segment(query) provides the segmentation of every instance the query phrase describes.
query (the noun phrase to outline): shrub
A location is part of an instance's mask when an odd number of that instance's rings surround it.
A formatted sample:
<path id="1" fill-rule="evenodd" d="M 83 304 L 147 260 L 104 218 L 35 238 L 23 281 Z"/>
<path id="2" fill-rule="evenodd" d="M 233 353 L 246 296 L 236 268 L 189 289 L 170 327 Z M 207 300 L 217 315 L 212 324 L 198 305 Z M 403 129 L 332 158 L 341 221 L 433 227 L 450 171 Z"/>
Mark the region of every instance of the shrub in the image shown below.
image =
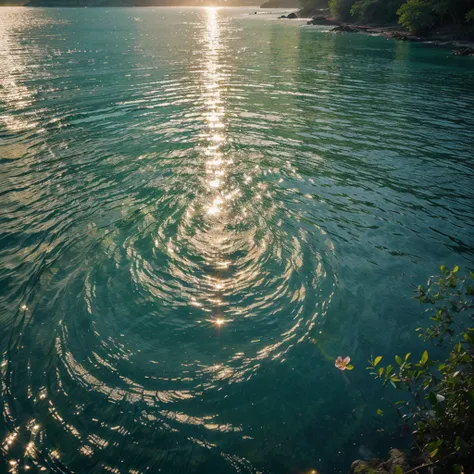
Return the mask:
<path id="1" fill-rule="evenodd" d="M 441 270 L 442 275 L 433 282 L 428 282 L 427 288 L 418 287 L 416 299 L 430 306 L 432 324 L 426 328 L 417 328 L 425 342 L 431 341 L 449 353 L 445 360 L 433 360 L 426 349 L 418 360 L 414 360 L 410 352 L 403 357 L 396 355 L 394 365 L 381 366 L 382 356 L 370 358 L 368 370 L 387 388 L 393 386 L 396 390 L 405 392 L 407 396 L 393 405 L 406 424 L 411 428 L 414 442 L 425 460 L 425 464 L 443 472 L 463 473 L 474 472 L 474 326 L 474 291 L 472 287 L 474 275 L 471 271 L 470 278 L 459 278 L 457 265 L 451 271 L 442 265 Z"/>

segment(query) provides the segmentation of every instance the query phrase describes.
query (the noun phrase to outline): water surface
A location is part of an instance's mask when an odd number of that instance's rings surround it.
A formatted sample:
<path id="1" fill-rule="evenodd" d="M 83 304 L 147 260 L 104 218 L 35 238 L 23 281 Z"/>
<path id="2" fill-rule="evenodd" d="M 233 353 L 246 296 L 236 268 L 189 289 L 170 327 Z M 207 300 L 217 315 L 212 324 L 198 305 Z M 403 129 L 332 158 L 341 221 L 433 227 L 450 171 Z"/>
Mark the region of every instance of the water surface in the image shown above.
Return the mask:
<path id="1" fill-rule="evenodd" d="M 253 473 L 346 472 L 353 458 L 381 454 L 404 442 L 400 433 L 374 413 L 378 407 L 390 412 L 364 368 L 369 354 L 387 354 L 420 347 L 414 330 L 423 319 L 422 309 L 411 300 L 413 285 L 424 282 L 442 263 L 473 267 L 473 198 L 474 62 L 441 49 L 359 35 L 341 34 L 252 14 L 250 9 L 38 9 L 4 8 L 0 11 L 1 265 L 2 451 L 15 470 L 88 473 Z M 351 356 L 357 369 L 342 374 L 333 365 L 337 355 Z"/>

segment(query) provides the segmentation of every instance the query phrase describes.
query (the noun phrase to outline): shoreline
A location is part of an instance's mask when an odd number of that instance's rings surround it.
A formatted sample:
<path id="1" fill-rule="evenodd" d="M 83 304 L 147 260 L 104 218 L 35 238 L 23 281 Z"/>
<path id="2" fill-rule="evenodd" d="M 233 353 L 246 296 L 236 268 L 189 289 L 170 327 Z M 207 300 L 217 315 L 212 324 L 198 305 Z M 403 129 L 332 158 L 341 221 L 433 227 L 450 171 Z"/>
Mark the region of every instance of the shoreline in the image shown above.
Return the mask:
<path id="1" fill-rule="evenodd" d="M 418 35 L 412 34 L 405 30 L 401 29 L 399 25 L 363 25 L 351 23 L 340 22 L 329 17 L 325 16 L 315 16 L 307 21 L 307 25 L 324 26 L 333 26 L 332 31 L 344 33 L 362 33 L 371 36 L 379 36 L 400 41 L 416 42 L 444 48 L 453 48 L 454 55 L 467 56 L 474 56 L 474 41 L 464 39 L 451 30 L 444 28 L 445 29 L 434 30 L 430 35 Z M 302 13 L 299 10 L 298 14 Z M 301 17 L 298 19 L 305 19 Z"/>

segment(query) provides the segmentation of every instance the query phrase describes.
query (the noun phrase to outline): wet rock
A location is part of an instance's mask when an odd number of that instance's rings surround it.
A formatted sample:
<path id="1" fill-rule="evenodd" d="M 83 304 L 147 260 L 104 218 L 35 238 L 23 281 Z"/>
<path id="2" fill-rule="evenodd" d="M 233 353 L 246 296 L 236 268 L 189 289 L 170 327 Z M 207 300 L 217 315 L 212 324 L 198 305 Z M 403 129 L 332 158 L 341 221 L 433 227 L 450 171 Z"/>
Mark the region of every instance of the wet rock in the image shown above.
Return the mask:
<path id="1" fill-rule="evenodd" d="M 360 31 L 360 29 L 349 25 L 341 25 L 332 29 L 332 31 L 337 32 L 354 32 L 356 33 Z"/>
<path id="2" fill-rule="evenodd" d="M 307 22 L 308 25 L 340 25 L 340 22 L 336 21 L 324 16 L 316 16 Z"/>
<path id="3" fill-rule="evenodd" d="M 458 56 L 474 56 L 474 48 L 467 47 L 465 48 L 464 48 L 453 50 L 453 53 Z"/>
<path id="4" fill-rule="evenodd" d="M 388 35 L 388 36 L 394 39 L 400 40 L 403 41 L 421 41 L 421 38 L 420 38 L 416 36 L 399 32 L 394 32 Z"/>
<path id="5" fill-rule="evenodd" d="M 367 461 L 363 460 L 357 460 L 352 463 L 351 468 L 351 474 L 394 474 L 397 467 L 401 467 L 404 472 L 410 469 L 405 453 L 397 449 L 392 449 L 389 453 L 389 459 L 385 461 L 375 459 Z"/>
<path id="6" fill-rule="evenodd" d="M 351 466 L 351 474 L 371 474 L 375 472 L 380 473 L 377 469 L 381 461 L 376 459 L 370 461 L 358 460 L 354 461 Z"/>
<path id="7" fill-rule="evenodd" d="M 390 450 L 389 455 L 390 471 L 388 472 L 394 473 L 397 466 L 401 467 L 403 471 L 409 470 L 410 467 L 406 457 L 405 453 L 397 449 L 394 449 Z"/>
<path id="8" fill-rule="evenodd" d="M 296 13 L 291 13 L 289 14 L 288 14 L 286 18 L 290 19 L 294 19 L 298 18 Z"/>

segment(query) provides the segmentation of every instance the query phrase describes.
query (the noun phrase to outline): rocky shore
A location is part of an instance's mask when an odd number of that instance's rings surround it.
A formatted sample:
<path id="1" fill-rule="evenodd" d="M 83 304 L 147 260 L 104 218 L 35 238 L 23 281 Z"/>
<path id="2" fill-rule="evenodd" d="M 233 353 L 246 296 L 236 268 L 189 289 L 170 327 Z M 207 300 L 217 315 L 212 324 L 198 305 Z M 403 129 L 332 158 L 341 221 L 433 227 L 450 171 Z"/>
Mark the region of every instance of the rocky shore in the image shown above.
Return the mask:
<path id="1" fill-rule="evenodd" d="M 474 42 L 463 39 L 462 32 L 450 30 L 446 28 L 432 31 L 429 35 L 423 36 L 419 36 L 400 29 L 398 25 L 394 26 L 380 25 L 362 25 L 350 23 L 343 23 L 331 18 L 326 14 L 319 14 L 312 17 L 307 23 L 308 25 L 331 26 L 335 27 L 330 31 L 345 33 L 362 33 L 375 36 L 382 36 L 388 39 L 393 39 L 401 41 L 420 42 L 427 43 L 436 46 L 448 48 L 452 49 L 453 53 L 460 56 L 474 56 Z M 300 10 L 297 14 L 293 13 L 287 16 L 283 16 L 279 18 L 308 18 L 308 13 L 304 11 Z"/>

